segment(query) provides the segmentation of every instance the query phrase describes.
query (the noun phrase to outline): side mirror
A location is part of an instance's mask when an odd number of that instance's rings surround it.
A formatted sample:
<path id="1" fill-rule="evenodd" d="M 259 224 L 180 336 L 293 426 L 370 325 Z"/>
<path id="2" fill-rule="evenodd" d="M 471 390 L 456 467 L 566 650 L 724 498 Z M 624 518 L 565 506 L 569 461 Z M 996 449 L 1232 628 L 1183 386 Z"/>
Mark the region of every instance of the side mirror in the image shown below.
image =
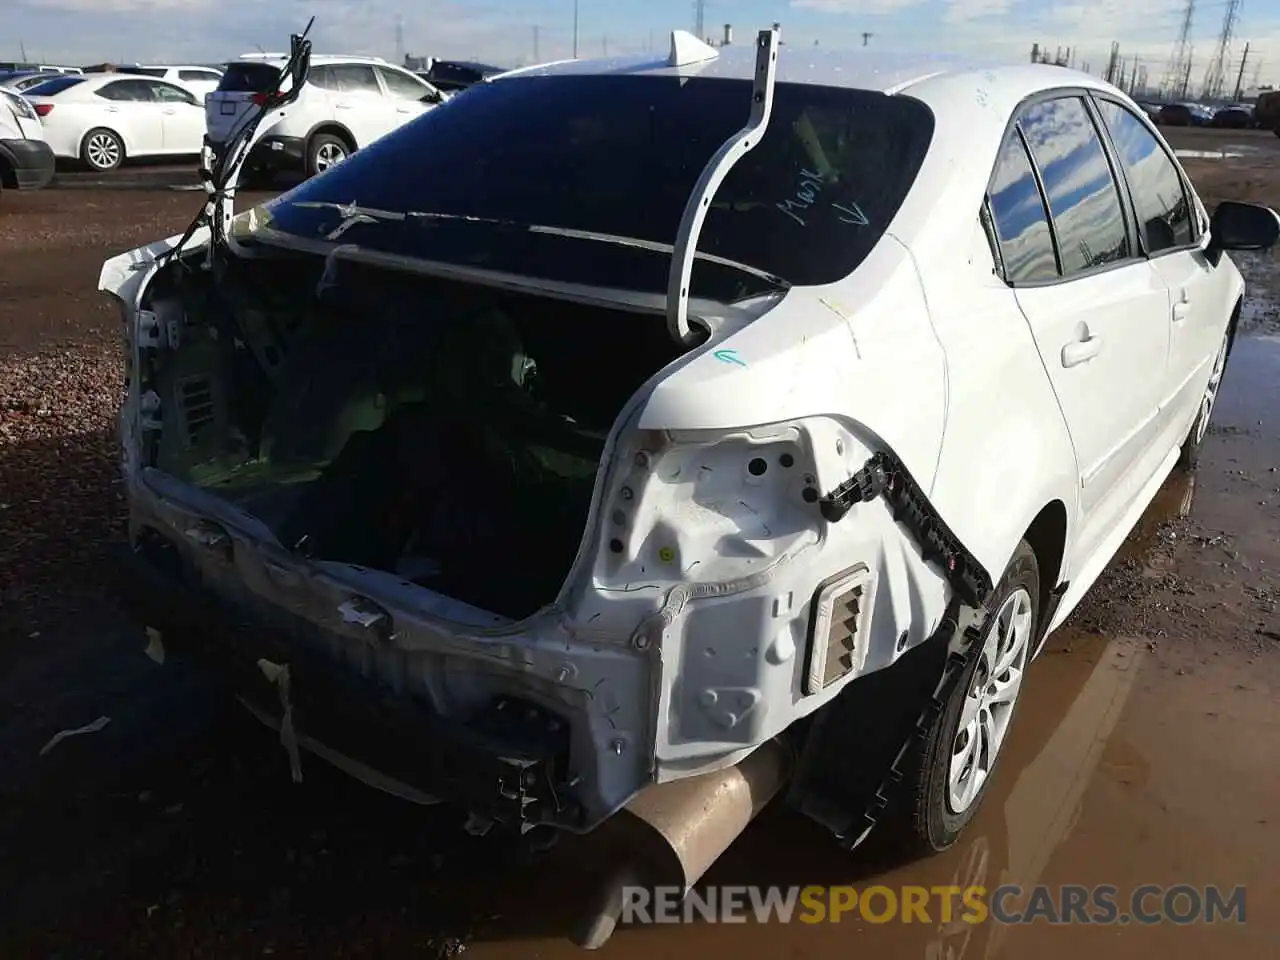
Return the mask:
<path id="1" fill-rule="evenodd" d="M 1216 263 L 1222 252 L 1230 250 L 1266 250 L 1274 246 L 1280 239 L 1280 216 L 1274 210 L 1262 205 L 1236 201 L 1222 201 L 1212 215 L 1210 227 L 1210 241 L 1205 253 Z"/>

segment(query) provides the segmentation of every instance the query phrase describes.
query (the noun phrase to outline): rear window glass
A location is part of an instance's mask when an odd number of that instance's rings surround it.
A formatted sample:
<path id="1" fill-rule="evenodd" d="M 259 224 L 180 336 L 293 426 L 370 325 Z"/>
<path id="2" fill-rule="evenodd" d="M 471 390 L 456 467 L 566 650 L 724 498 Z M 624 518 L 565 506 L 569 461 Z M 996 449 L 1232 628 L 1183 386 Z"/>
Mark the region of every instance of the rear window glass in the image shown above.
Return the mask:
<path id="1" fill-rule="evenodd" d="M 54 77 L 24 91 L 25 95 L 32 96 L 53 96 L 77 84 L 84 82 L 84 78 L 78 76 Z"/>
<path id="2" fill-rule="evenodd" d="M 261 93 L 273 89 L 280 77 L 280 69 L 269 64 L 255 63 L 231 63 L 223 75 L 217 89 L 222 92 L 238 92 Z"/>
<path id="3" fill-rule="evenodd" d="M 559 280 L 664 292 L 671 253 L 565 236 L 566 229 L 673 245 L 688 196 L 709 158 L 748 118 L 752 88 L 747 80 L 644 76 L 520 77 L 480 86 L 374 142 L 331 171 L 292 190 L 271 207 L 272 227 L 311 238 L 334 231 L 343 223 L 339 203 L 417 215 L 398 221 L 354 222 L 342 231 L 342 240 L 422 259 L 458 262 Z M 777 84 L 772 122 L 763 141 L 740 162 L 717 191 L 698 245 L 699 252 L 725 258 L 801 285 L 832 283 L 852 272 L 880 239 L 912 185 L 933 135 L 933 115 L 922 103 L 909 97 L 803 84 Z M 748 273 L 698 262 L 692 292 L 721 300 L 757 292 Z"/>
<path id="4" fill-rule="evenodd" d="M 120 67 L 116 72 L 134 75 L 139 75 L 159 78 L 164 76 L 167 71 L 163 68 L 129 67 Z"/>

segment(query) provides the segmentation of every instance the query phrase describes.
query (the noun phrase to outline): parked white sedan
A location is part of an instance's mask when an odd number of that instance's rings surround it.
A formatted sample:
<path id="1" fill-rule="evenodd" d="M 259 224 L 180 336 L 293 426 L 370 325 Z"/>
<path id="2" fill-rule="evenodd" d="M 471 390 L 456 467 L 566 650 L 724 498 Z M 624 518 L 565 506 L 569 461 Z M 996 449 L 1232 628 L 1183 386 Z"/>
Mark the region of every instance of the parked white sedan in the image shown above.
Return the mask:
<path id="1" fill-rule="evenodd" d="M 1176 463 L 1195 462 L 1235 333 L 1245 285 L 1225 251 L 1272 247 L 1280 221 L 1268 208 L 1224 201 L 1210 217 L 1159 131 L 1127 95 L 1092 76 L 1049 65 L 939 70 L 940 63 L 779 49 L 775 30 L 754 45 L 715 50 L 686 34 L 673 34 L 670 57 L 556 63 L 497 76 L 236 221 L 126 253 L 105 264 L 101 286 L 119 299 L 132 341 L 132 379 L 122 415 L 134 610 L 155 637 L 230 671 L 257 715 L 280 730 L 296 778 L 301 747 L 405 796 L 450 798 L 486 824 L 586 832 L 624 807 L 674 842 L 690 885 L 775 791 L 852 847 L 885 816 L 918 851 L 952 845 L 986 793 L 1033 658 L 1094 582 Z"/>
<path id="2" fill-rule="evenodd" d="M 57 77 L 30 89 L 24 93 L 42 119 L 46 138 L 58 158 L 78 159 L 94 170 L 105 171 L 118 167 L 126 158 L 171 155 L 195 155 L 201 151 L 205 129 L 204 107 L 190 91 L 164 80 L 113 73 Z"/>

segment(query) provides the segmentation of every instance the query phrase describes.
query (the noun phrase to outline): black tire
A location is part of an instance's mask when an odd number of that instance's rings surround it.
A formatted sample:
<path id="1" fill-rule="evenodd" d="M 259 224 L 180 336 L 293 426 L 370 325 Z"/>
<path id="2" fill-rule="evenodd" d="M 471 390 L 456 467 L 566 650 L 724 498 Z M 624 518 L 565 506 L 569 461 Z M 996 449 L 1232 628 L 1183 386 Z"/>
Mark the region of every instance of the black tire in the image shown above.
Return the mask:
<path id="1" fill-rule="evenodd" d="M 92 170 L 99 172 L 107 172 L 117 169 L 126 157 L 125 146 L 120 136 L 112 130 L 105 128 L 94 128 L 87 132 L 83 138 L 80 153 L 80 158 L 83 164 Z"/>
<path id="2" fill-rule="evenodd" d="M 308 177 L 314 176 L 333 165 L 330 159 L 335 153 L 339 153 L 342 159 L 346 159 L 353 152 L 350 145 L 341 137 L 328 133 L 320 133 L 315 135 L 308 141 L 306 155 L 306 173 Z"/>
<path id="3" fill-rule="evenodd" d="M 980 649 L 954 683 L 936 720 L 904 766 L 904 808 L 899 811 L 898 837 L 913 855 L 927 855 L 951 848 L 979 809 L 1017 713 L 1022 690 L 1021 685 L 1006 715 L 1005 735 L 988 761 L 986 777 L 959 811 L 951 803 L 949 783 L 953 750 L 961 743 L 960 718 L 977 673 L 988 668 Z M 992 595 L 990 606 L 993 616 L 980 643 L 984 643 L 1006 620 L 1000 615 L 1008 604 L 1029 613 L 1028 629 L 1019 667 L 1024 673 L 1038 643 L 1041 606 L 1039 563 L 1029 543 L 1021 540 Z"/>
<path id="4" fill-rule="evenodd" d="M 1202 398 L 1201 405 L 1183 442 L 1175 468 L 1188 472 L 1194 471 L 1198 465 L 1203 444 L 1212 416 L 1212 412 L 1234 341 L 1237 319 L 1233 316 L 1215 359 L 1209 382 L 1206 386 L 1206 396 Z M 1213 390 L 1212 398 L 1207 396 L 1209 389 Z"/>

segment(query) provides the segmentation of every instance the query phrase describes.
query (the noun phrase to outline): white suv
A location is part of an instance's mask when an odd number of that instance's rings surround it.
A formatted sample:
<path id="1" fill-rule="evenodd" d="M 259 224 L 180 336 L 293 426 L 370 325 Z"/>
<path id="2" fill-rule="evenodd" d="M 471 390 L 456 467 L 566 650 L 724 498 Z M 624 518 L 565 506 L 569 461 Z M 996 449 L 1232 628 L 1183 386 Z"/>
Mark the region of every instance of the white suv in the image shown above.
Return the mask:
<path id="1" fill-rule="evenodd" d="M 319 55 L 312 58 L 308 80 L 296 102 L 255 147 L 247 165 L 248 179 L 258 179 L 281 170 L 302 170 L 308 177 L 329 168 L 364 146 L 444 101 L 446 95 L 410 72 L 373 57 Z M 208 138 L 216 153 L 276 85 L 286 57 L 270 55 L 246 55 L 228 65 L 221 84 L 205 101 Z"/>

